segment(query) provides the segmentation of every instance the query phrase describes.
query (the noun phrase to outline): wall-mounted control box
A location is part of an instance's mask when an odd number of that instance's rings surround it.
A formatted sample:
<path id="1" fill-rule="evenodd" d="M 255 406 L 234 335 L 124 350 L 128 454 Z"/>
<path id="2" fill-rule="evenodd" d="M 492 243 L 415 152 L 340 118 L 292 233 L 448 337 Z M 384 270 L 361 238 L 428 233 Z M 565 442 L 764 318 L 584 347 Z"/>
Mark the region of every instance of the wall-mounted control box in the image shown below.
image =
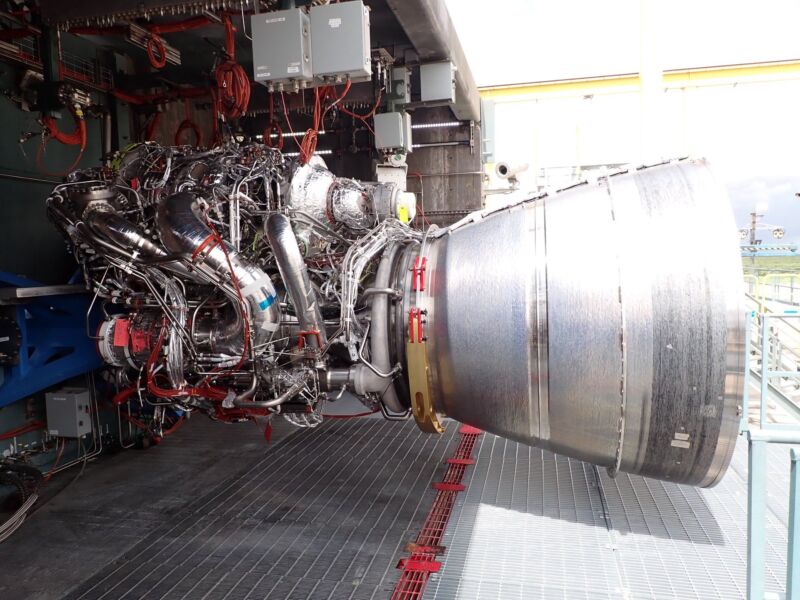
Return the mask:
<path id="1" fill-rule="evenodd" d="M 255 81 L 272 87 L 282 85 L 289 91 L 293 89 L 307 87 L 313 78 L 311 43 L 311 27 L 309 15 L 300 8 L 255 14 L 251 17 L 254 76 Z"/>
<path id="2" fill-rule="evenodd" d="M 92 432 L 91 395 L 90 391 L 84 388 L 62 388 L 63 389 L 45 393 L 47 427 L 48 433 L 54 436 L 70 438 L 79 438 Z"/>
<path id="3" fill-rule="evenodd" d="M 371 60 L 370 15 L 369 10 L 361 0 L 345 2 L 331 3 L 312 7 L 310 12 L 311 28 L 312 63 L 314 76 L 329 81 L 339 82 L 349 79 L 355 82 L 371 80 Z"/>

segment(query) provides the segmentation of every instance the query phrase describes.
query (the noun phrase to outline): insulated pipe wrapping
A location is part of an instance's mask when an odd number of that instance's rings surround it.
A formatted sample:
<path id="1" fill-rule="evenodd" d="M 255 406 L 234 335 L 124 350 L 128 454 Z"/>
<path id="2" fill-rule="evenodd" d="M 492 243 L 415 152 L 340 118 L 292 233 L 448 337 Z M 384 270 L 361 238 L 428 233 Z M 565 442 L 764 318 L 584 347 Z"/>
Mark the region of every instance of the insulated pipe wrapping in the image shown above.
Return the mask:
<path id="1" fill-rule="evenodd" d="M 240 255 L 226 242 L 209 242 L 212 232 L 203 222 L 202 212 L 194 196 L 187 192 L 182 192 L 169 197 L 158 206 L 157 224 L 162 241 L 170 252 L 183 254 L 190 257 L 199 251 L 203 254 L 203 264 L 211 267 L 220 278 L 220 285 L 228 283 L 227 278 L 236 279 L 241 293 L 249 307 L 249 316 L 254 332 L 256 345 L 266 342 L 279 325 L 279 313 L 276 304 L 276 291 L 270 279 L 266 273 Z"/>
<path id="2" fill-rule="evenodd" d="M 275 212 L 268 219 L 265 227 L 268 240 L 275 256 L 279 271 L 293 305 L 302 332 L 318 332 L 319 338 L 314 335 L 306 335 L 306 342 L 313 347 L 317 347 L 317 341 L 324 347 L 327 341 L 327 336 L 318 299 L 310 281 L 307 268 L 289 219 L 284 215 Z"/>
<path id="3" fill-rule="evenodd" d="M 702 161 L 686 161 L 603 178 L 472 220 L 431 241 L 427 249 L 430 280 L 420 307 L 428 310 L 427 338 L 431 394 L 438 411 L 463 422 L 518 441 L 607 467 L 613 473 L 619 470 L 696 486 L 709 486 L 718 482 L 727 468 L 735 444 L 742 407 L 744 318 L 741 264 L 734 220 L 725 194 Z"/>

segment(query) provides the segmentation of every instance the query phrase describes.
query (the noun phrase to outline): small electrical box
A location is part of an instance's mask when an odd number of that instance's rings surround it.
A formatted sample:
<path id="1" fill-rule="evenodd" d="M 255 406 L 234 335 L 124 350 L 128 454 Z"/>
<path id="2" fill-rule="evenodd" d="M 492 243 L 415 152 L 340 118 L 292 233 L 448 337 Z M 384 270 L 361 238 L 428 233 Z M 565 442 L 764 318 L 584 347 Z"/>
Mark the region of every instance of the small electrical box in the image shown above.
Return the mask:
<path id="1" fill-rule="evenodd" d="M 391 72 L 391 89 L 387 94 L 388 99 L 392 105 L 399 106 L 408 105 L 411 101 L 411 70 L 404 66 L 402 67 L 394 67 Z"/>
<path id="2" fill-rule="evenodd" d="M 411 153 L 412 149 L 412 137 L 411 118 L 409 114 L 405 112 L 389 112 L 374 115 L 374 120 L 376 147 L 383 150 L 394 150 L 401 149 Z"/>
<path id="3" fill-rule="evenodd" d="M 351 1 L 312 6 L 310 13 L 312 35 L 311 39 L 313 72 L 315 77 L 338 81 L 349 79 L 355 82 L 371 80 L 371 50 L 369 9 L 365 6 L 362 0 Z"/>
<path id="4" fill-rule="evenodd" d="M 424 102 L 438 102 L 445 101 L 449 103 L 455 102 L 456 96 L 455 74 L 456 70 L 453 64 L 448 61 L 443 62 L 429 63 L 420 66 L 420 86 L 421 100 Z"/>
<path id="5" fill-rule="evenodd" d="M 254 76 L 255 81 L 269 86 L 284 85 L 304 87 L 313 79 L 311 44 L 311 27 L 309 17 L 304 10 L 298 8 L 286 10 L 256 14 L 251 17 Z"/>
<path id="6" fill-rule="evenodd" d="M 63 388 L 57 391 L 45 393 L 47 428 L 50 435 L 69 438 L 79 438 L 92 432 L 91 395 L 90 391 L 84 388 Z"/>

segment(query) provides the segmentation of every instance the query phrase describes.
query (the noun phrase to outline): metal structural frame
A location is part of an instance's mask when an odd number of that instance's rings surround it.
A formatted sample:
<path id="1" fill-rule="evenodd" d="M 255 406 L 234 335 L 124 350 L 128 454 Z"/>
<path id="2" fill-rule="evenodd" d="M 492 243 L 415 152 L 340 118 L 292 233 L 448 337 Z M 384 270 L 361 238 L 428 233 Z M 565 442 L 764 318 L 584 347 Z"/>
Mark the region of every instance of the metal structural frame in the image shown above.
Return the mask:
<path id="1" fill-rule="evenodd" d="M 21 336 L 18 363 L 12 366 L 0 367 L 0 408 L 6 406 L 75 376 L 100 368 L 102 363 L 94 342 L 87 334 L 87 313 L 90 306 L 91 296 L 86 293 L 76 294 L 73 286 L 42 286 L 34 281 L 5 272 L 0 272 L 0 303 L 10 304 L 9 309 L 14 313 Z M 88 326 L 97 326 L 90 317 Z"/>
<path id="2" fill-rule="evenodd" d="M 748 428 L 747 413 L 750 378 L 750 367 L 746 368 L 741 431 L 748 437 L 748 505 L 747 528 L 748 535 L 747 560 L 747 600 L 763 600 L 765 596 L 766 499 L 767 471 L 767 444 L 800 444 L 800 425 L 772 424 L 766 420 L 767 400 L 771 378 L 800 378 L 800 372 L 786 371 L 770 369 L 770 322 L 800 317 L 800 310 L 788 310 L 781 313 L 759 313 L 761 321 L 761 352 L 759 422 L 758 428 Z M 790 451 L 790 488 L 786 588 L 786 600 L 800 600 L 800 549 L 796 546 L 800 533 L 800 477 L 798 473 L 799 452 L 793 447 Z M 750 322 L 747 332 L 746 347 L 749 356 L 753 325 L 751 320 L 757 313 L 748 311 L 747 317 Z"/>

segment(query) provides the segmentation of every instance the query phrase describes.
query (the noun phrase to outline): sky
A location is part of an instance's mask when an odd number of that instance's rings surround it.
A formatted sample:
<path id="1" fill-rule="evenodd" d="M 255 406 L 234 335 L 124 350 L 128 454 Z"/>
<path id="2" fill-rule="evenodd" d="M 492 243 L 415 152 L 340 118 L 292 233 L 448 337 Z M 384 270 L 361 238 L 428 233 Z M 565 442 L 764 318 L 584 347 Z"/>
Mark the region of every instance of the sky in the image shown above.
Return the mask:
<path id="1" fill-rule="evenodd" d="M 639 0 L 445 0 L 479 87 L 638 72 L 639 64 L 641 19 Z M 795 30 L 800 20 L 800 0 L 671 0 L 647 0 L 656 24 L 653 34 L 659 39 L 660 57 L 664 70 L 792 59 L 800 59 L 800 37 Z"/>

